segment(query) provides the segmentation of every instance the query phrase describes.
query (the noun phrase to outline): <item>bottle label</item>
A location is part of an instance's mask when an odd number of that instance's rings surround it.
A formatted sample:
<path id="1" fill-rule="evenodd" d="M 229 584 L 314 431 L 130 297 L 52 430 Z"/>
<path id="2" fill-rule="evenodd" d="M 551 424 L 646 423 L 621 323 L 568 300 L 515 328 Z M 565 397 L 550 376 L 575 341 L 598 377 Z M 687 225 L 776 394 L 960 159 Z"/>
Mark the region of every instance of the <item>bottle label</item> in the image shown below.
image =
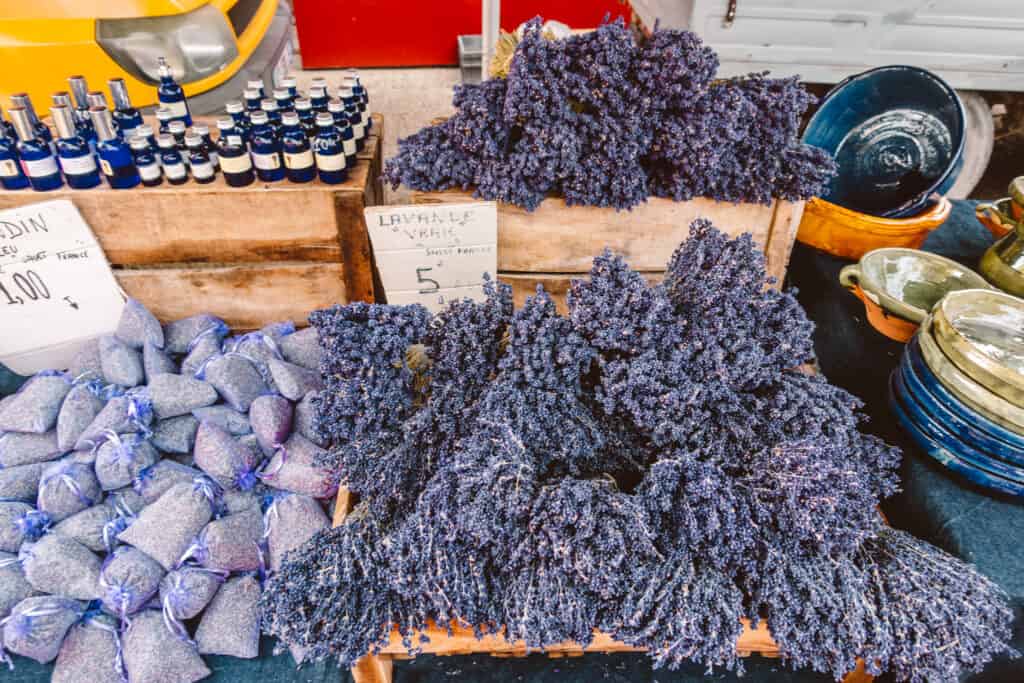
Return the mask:
<path id="1" fill-rule="evenodd" d="M 313 154 L 311 150 L 307 150 L 297 153 L 284 152 L 284 160 L 286 168 L 291 169 L 306 169 L 311 167 L 315 164 Z"/>
<path id="2" fill-rule="evenodd" d="M 188 109 L 185 101 L 177 101 L 175 102 L 161 102 L 162 107 L 171 111 L 173 118 L 185 118 L 188 114 Z"/>
<path id="3" fill-rule="evenodd" d="M 244 173 L 252 170 L 252 162 L 248 154 L 243 154 L 236 157 L 230 157 L 221 155 L 219 160 L 222 171 L 226 173 Z"/>
<path id="4" fill-rule="evenodd" d="M 130 141 L 133 136 L 137 134 L 138 127 L 134 128 L 122 128 L 120 132 L 121 132 L 121 137 L 126 141 Z"/>
<path id="5" fill-rule="evenodd" d="M 187 172 L 184 164 L 180 162 L 172 164 L 166 164 L 163 166 L 164 172 L 169 179 L 173 179 L 175 180 L 186 177 Z"/>
<path id="6" fill-rule="evenodd" d="M 357 149 L 355 139 L 351 138 L 352 139 L 343 140 L 343 148 L 345 156 L 352 156 L 357 154 Z"/>
<path id="7" fill-rule="evenodd" d="M 316 157 L 317 166 L 320 170 L 327 171 L 339 171 L 345 169 L 345 157 L 342 153 L 328 154 L 317 152 Z"/>
<path id="8" fill-rule="evenodd" d="M 20 172 L 17 163 L 11 159 L 0 159 L 0 177 L 10 178 L 19 176 Z"/>
<path id="9" fill-rule="evenodd" d="M 156 162 L 145 165 L 141 165 L 137 166 L 140 177 L 143 181 L 150 181 L 158 179 L 161 174 L 160 166 Z"/>
<path id="10" fill-rule="evenodd" d="M 363 124 L 361 122 L 352 126 L 355 139 L 357 140 L 361 139 L 365 136 L 365 132 Z"/>
<path id="11" fill-rule="evenodd" d="M 275 170 L 281 167 L 280 155 L 276 153 L 261 153 L 253 152 L 252 156 L 256 168 L 263 170 Z"/>
<path id="12" fill-rule="evenodd" d="M 91 154 L 78 157 L 60 157 L 60 164 L 66 175 L 80 175 L 94 172 L 97 168 L 95 159 Z"/>
<path id="13" fill-rule="evenodd" d="M 215 167 L 219 166 L 219 155 L 213 151 L 209 151 L 208 156 L 211 162 Z"/>
<path id="14" fill-rule="evenodd" d="M 51 156 L 37 160 L 31 160 L 21 159 L 22 168 L 25 175 L 33 178 L 49 176 L 59 172 L 55 158 Z"/>
<path id="15" fill-rule="evenodd" d="M 237 135 L 227 135 L 226 138 L 227 143 L 229 146 L 240 147 L 244 146 L 243 140 L 241 136 Z"/>
<path id="16" fill-rule="evenodd" d="M 102 170 L 105 175 L 109 177 L 114 175 L 114 171 L 112 167 L 108 161 L 101 158 L 100 163 Z"/>
<path id="17" fill-rule="evenodd" d="M 213 177 L 215 171 L 211 162 L 207 161 L 199 163 L 192 162 L 191 167 L 193 176 L 198 179 L 205 179 Z"/>

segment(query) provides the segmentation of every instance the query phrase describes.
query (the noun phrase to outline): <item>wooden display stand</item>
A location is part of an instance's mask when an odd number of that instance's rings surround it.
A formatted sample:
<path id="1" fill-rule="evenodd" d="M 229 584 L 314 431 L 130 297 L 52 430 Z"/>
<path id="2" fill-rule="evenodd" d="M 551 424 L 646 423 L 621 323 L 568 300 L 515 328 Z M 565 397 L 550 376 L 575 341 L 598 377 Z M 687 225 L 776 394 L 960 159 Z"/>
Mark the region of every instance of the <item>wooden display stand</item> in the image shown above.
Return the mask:
<path id="1" fill-rule="evenodd" d="M 203 312 L 215 312 L 234 329 L 247 330 L 289 318 L 303 325 L 310 311 L 337 303 L 374 300 L 372 257 L 362 209 L 382 202 L 383 192 L 380 181 L 383 117 L 377 114 L 365 147 L 345 184 L 325 185 L 316 180 L 305 184 L 256 182 L 242 189 L 228 186 L 219 174 L 213 183 L 200 184 L 191 179 L 185 184 L 112 190 L 104 184 L 91 190 L 66 189 L 43 193 L 26 190 L 0 192 L 0 210 L 55 199 L 71 199 L 95 234 L 126 293 L 146 305 L 161 320 L 171 320 Z"/>
<path id="2" fill-rule="evenodd" d="M 464 627 L 454 627 L 450 636 L 446 629 L 433 626 L 425 630 L 430 642 L 417 644 L 422 653 L 444 656 L 454 655 L 487 654 L 496 657 L 523 657 L 530 654 L 523 642 L 509 642 L 503 636 L 491 635 L 477 639 L 472 630 Z M 411 658 L 402 642 L 402 637 L 396 630 L 391 633 L 389 641 L 377 654 L 369 654 L 359 660 L 350 670 L 355 683 L 391 683 L 393 679 L 393 661 Z M 595 629 L 594 641 L 585 649 L 572 641 L 547 646 L 543 653 L 552 658 L 577 657 L 586 654 L 622 652 L 646 652 L 646 649 L 625 644 Z M 747 620 L 743 619 L 743 631 L 737 642 L 737 654 L 745 657 L 755 653 L 770 658 L 780 657 L 779 647 L 770 634 L 763 619 L 755 630 Z M 353 506 L 352 494 L 342 487 L 336 497 L 333 526 L 339 526 Z M 871 683 L 875 678 L 864 671 L 863 663 L 858 661 L 857 668 L 843 678 L 843 683 Z"/>
<path id="3" fill-rule="evenodd" d="M 767 274 L 781 283 L 785 275 L 796 234 L 803 214 L 804 202 L 775 201 L 769 205 L 721 203 L 705 199 L 678 202 L 662 198 L 653 197 L 629 211 L 568 205 L 560 198 L 548 198 L 533 212 L 503 203 L 498 205 L 498 278 L 512 286 L 517 307 L 542 284 L 564 311 L 564 296 L 572 279 L 577 279 L 589 272 L 593 259 L 607 247 L 624 257 L 632 268 L 644 273 L 653 281 L 660 280 L 671 255 L 688 236 L 690 223 L 697 218 L 707 218 L 732 237 L 749 231 L 765 253 Z M 450 190 L 441 192 L 417 192 L 413 194 L 413 203 L 437 203 L 473 201 L 472 192 Z"/>

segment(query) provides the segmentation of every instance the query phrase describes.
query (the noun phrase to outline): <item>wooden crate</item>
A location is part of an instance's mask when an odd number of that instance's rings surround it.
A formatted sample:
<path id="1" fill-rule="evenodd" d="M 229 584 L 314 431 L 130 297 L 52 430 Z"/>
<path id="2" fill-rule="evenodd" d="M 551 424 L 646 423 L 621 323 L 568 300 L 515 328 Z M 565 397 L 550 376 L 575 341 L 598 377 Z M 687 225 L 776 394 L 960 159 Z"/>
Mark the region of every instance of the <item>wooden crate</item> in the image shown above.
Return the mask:
<path id="1" fill-rule="evenodd" d="M 451 633 L 432 624 L 425 632 L 430 642 L 418 644 L 422 653 L 444 656 L 478 654 L 489 654 L 495 657 L 524 657 L 529 653 L 524 642 L 509 642 L 503 636 L 491 635 L 478 639 L 470 628 L 454 627 Z M 395 629 L 390 635 L 388 643 L 376 654 L 369 654 L 359 660 L 350 670 L 355 683 L 393 683 L 393 660 L 410 659 L 400 633 Z M 635 647 L 614 639 L 609 635 L 595 630 L 593 643 L 585 650 L 575 642 L 565 642 L 545 647 L 545 655 L 554 658 L 582 656 L 588 654 L 623 652 L 646 652 L 645 648 Z M 756 629 L 752 628 L 748 620 L 743 619 L 743 630 L 737 642 L 737 651 L 740 656 L 755 654 L 773 658 L 781 654 L 763 619 Z M 339 526 L 353 507 L 353 496 L 346 488 L 340 488 L 335 503 L 333 526 Z M 866 673 L 862 662 L 858 661 L 857 668 L 844 678 L 843 683 L 871 683 L 874 677 Z"/>
<path id="2" fill-rule="evenodd" d="M 63 197 L 72 200 L 94 232 L 126 293 L 144 303 L 159 319 L 168 320 L 208 311 L 222 317 L 233 329 L 246 330 L 287 318 L 303 324 L 309 311 L 336 303 L 374 300 L 371 251 L 362 208 L 382 202 L 383 194 L 380 178 L 383 118 L 374 114 L 374 129 L 346 183 L 327 186 L 317 180 L 304 184 L 257 182 L 245 188 L 229 187 L 220 175 L 210 184 L 189 183 L 114 191 L 105 185 L 90 190 L 62 190 L 44 193 L 0 190 L 0 210 Z"/>
<path id="3" fill-rule="evenodd" d="M 699 217 L 709 218 L 720 229 L 733 236 L 749 231 L 764 250 L 768 274 L 781 282 L 785 275 L 794 240 L 803 212 L 804 202 L 775 201 L 770 205 L 720 203 L 705 199 L 680 202 L 652 197 L 645 203 L 629 211 L 566 205 L 562 199 L 548 198 L 533 213 L 508 204 L 498 204 L 498 277 L 512 286 L 517 305 L 534 292 L 537 284 L 543 284 L 562 307 L 571 279 L 578 278 L 589 271 L 594 257 L 607 247 L 624 256 L 633 268 L 648 275 L 651 280 L 659 280 L 672 253 L 688 235 L 690 223 Z M 473 201 L 471 192 L 450 190 L 441 192 L 418 192 L 413 195 L 414 203 L 435 203 Z"/>

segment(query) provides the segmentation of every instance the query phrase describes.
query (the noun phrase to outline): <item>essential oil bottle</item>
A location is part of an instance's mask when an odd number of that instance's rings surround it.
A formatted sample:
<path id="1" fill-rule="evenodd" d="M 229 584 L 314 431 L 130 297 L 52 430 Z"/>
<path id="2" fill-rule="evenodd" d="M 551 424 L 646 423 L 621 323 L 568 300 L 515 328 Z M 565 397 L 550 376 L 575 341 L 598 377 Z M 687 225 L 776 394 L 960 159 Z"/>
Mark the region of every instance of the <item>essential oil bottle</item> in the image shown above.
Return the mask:
<path id="1" fill-rule="evenodd" d="M 270 98 L 266 98 L 261 101 L 261 111 L 266 113 L 268 121 L 275 131 L 275 135 L 280 135 L 281 116 L 276 101 Z"/>
<path id="2" fill-rule="evenodd" d="M 143 118 L 138 110 L 132 107 L 125 82 L 121 77 L 108 80 L 108 85 L 114 107 L 112 117 L 120 135 L 126 141 L 130 141 L 131 137 L 135 135 L 139 126 L 143 125 Z"/>
<path id="3" fill-rule="evenodd" d="M 160 82 L 157 89 L 158 100 L 161 107 L 171 110 L 173 119 L 182 120 L 188 126 L 192 126 L 192 120 L 187 101 L 181 86 L 175 82 L 171 68 L 162 56 L 158 60 L 158 74 Z"/>
<path id="4" fill-rule="evenodd" d="M 158 133 L 162 134 L 169 133 L 169 124 L 174 119 L 173 112 L 169 109 L 160 107 L 155 113 L 158 123 Z"/>
<path id="5" fill-rule="evenodd" d="M 18 190 L 29 186 L 29 181 L 21 169 L 16 148 L 16 138 L 7 135 L 6 126 L 0 126 L 0 187 L 6 190 Z"/>
<path id="6" fill-rule="evenodd" d="M 153 129 L 149 124 L 144 123 L 136 129 L 136 136 L 144 138 L 147 142 L 151 150 L 155 154 L 159 151 Z"/>
<path id="7" fill-rule="evenodd" d="M 50 107 L 51 116 L 57 131 L 57 141 L 58 161 L 68 186 L 74 189 L 86 189 L 98 186 L 101 181 L 94 150 L 78 133 L 73 111 L 68 105 Z"/>
<path id="8" fill-rule="evenodd" d="M 60 188 L 63 184 L 57 162 L 49 143 L 38 137 L 32 114 L 24 107 L 13 107 L 8 111 L 18 138 L 16 148 L 23 174 L 27 177 L 33 190 L 38 191 L 48 191 Z"/>
<path id="9" fill-rule="evenodd" d="M 52 105 L 55 107 L 66 107 L 71 111 L 76 133 L 78 137 L 82 138 L 89 146 L 94 155 L 96 139 L 95 133 L 90 120 L 87 125 L 83 125 L 79 120 L 77 111 L 69 93 L 65 91 L 60 91 L 51 94 Z"/>
<path id="10" fill-rule="evenodd" d="M 285 112 L 282 116 L 282 139 L 283 155 L 287 178 L 293 183 L 304 183 L 312 181 L 317 175 L 317 169 L 310 140 L 302 128 L 298 114 L 294 112 Z"/>
<path id="11" fill-rule="evenodd" d="M 11 95 L 12 108 L 19 108 L 23 109 L 28 117 L 33 130 L 33 137 L 45 142 L 51 148 L 51 152 L 55 157 L 56 151 L 53 141 L 53 137 L 49 127 L 40 121 L 35 111 L 30 98 L 26 93 L 19 93 Z M 13 124 L 13 112 L 11 115 Z"/>
<path id="12" fill-rule="evenodd" d="M 317 128 L 317 134 L 313 142 L 315 150 L 315 157 L 320 181 L 329 184 L 338 184 L 344 182 L 347 177 L 346 161 L 341 138 L 334 124 L 333 117 L 328 113 L 319 113 L 316 120 Z"/>
<path id="13" fill-rule="evenodd" d="M 288 90 L 284 88 L 278 88 L 273 91 L 273 98 L 277 104 L 278 110 L 282 112 L 291 111 L 293 108 L 293 99 Z"/>
<path id="14" fill-rule="evenodd" d="M 235 100 L 227 103 L 225 109 L 226 113 L 232 118 L 237 134 L 241 136 L 247 145 L 251 128 L 251 124 L 248 114 L 245 109 L 245 105 L 240 101 Z"/>
<path id="15" fill-rule="evenodd" d="M 260 111 L 261 107 L 261 103 L 263 98 L 259 90 L 253 89 L 247 89 L 243 91 L 243 99 L 246 110 L 251 117 L 252 112 Z"/>
<path id="16" fill-rule="evenodd" d="M 191 170 L 193 179 L 198 183 L 204 184 L 212 182 L 215 178 L 216 172 L 214 166 L 207 153 L 202 135 L 191 132 L 186 135 L 185 141 L 188 155 L 188 163 Z"/>
<path id="17" fill-rule="evenodd" d="M 337 129 L 342 140 L 343 148 L 346 159 L 346 168 L 353 168 L 357 162 L 357 149 L 353 131 L 343 104 L 340 100 L 332 99 L 328 105 L 328 110 L 334 120 Z"/>
<path id="18" fill-rule="evenodd" d="M 219 135 L 217 143 L 221 172 L 226 183 L 233 187 L 241 187 L 253 184 L 255 177 L 252 162 L 248 150 L 246 137 L 238 128 L 233 118 L 229 117 L 218 118 L 217 124 Z"/>
<path id="19" fill-rule="evenodd" d="M 168 131 L 173 137 L 180 153 L 184 155 L 186 152 L 185 137 L 187 130 L 186 124 L 181 120 L 174 120 L 168 123 Z"/>
<path id="20" fill-rule="evenodd" d="M 310 88 L 321 88 L 326 91 L 328 87 L 328 83 L 326 78 L 322 77 L 313 77 L 310 82 Z"/>
<path id="21" fill-rule="evenodd" d="M 87 100 L 89 104 L 90 112 L 90 118 L 91 116 L 91 110 L 95 107 L 101 107 L 105 109 L 109 109 L 108 106 L 106 96 L 102 91 L 90 91 L 87 96 Z"/>
<path id="22" fill-rule="evenodd" d="M 358 151 L 363 151 L 365 144 L 366 133 L 362 121 L 361 115 L 355 105 L 346 105 L 346 112 L 348 115 L 350 124 L 352 128 L 356 145 Z"/>
<path id="23" fill-rule="evenodd" d="M 258 92 L 260 100 L 266 97 L 264 81 L 261 79 L 254 79 L 252 80 L 248 80 L 245 87 L 245 90 L 250 91 Z"/>
<path id="24" fill-rule="evenodd" d="M 164 133 L 157 136 L 157 143 L 159 150 L 159 160 L 165 176 L 170 184 L 179 185 L 187 182 L 188 176 L 187 169 L 180 153 L 177 148 L 176 142 L 172 134 Z"/>
<path id="25" fill-rule="evenodd" d="M 299 117 L 301 126 L 306 133 L 308 137 L 314 137 L 316 134 L 316 113 L 313 109 L 309 98 L 297 98 L 294 102 L 295 110 Z"/>
<path id="26" fill-rule="evenodd" d="M 115 132 L 111 115 L 108 109 L 100 107 L 90 107 L 90 115 L 98 137 L 97 150 L 100 161 L 100 166 L 111 188 L 116 189 L 128 189 L 137 186 L 142 181 L 135 165 L 132 153 L 128 145 Z"/>
<path id="27" fill-rule="evenodd" d="M 205 124 L 197 123 L 192 128 L 192 132 L 200 136 L 203 141 L 204 148 L 215 170 L 219 167 L 219 161 L 217 148 L 211 137 L 209 126 Z"/>
<path id="28" fill-rule="evenodd" d="M 311 87 L 309 90 L 309 99 L 313 108 L 317 113 L 326 112 L 328 100 L 326 89 L 322 87 Z"/>
<path id="29" fill-rule="evenodd" d="M 290 74 L 281 79 L 279 86 L 280 87 L 288 90 L 290 96 L 293 100 L 298 97 L 297 78 L 293 75 Z"/>
<path id="30" fill-rule="evenodd" d="M 162 182 L 162 172 L 155 149 L 151 148 L 148 138 L 136 133 L 131 139 L 129 145 L 137 169 L 143 185 L 148 187 L 159 186 Z"/>
<path id="31" fill-rule="evenodd" d="M 95 148 L 96 136 L 89 113 L 88 93 L 89 89 L 85 78 L 80 75 L 75 75 L 68 78 L 69 87 L 74 98 L 74 107 L 77 127 L 80 136 L 89 141 Z"/>
<path id="32" fill-rule="evenodd" d="M 282 144 L 274 129 L 269 122 L 266 112 L 258 111 L 251 114 L 251 120 L 253 124 L 250 141 L 252 157 L 258 178 L 264 182 L 273 182 L 281 180 L 285 174 L 281 158 Z"/>
<path id="33" fill-rule="evenodd" d="M 2 107 L 0 107 L 0 134 L 13 141 L 16 140 L 16 133 L 13 124 L 3 118 Z"/>

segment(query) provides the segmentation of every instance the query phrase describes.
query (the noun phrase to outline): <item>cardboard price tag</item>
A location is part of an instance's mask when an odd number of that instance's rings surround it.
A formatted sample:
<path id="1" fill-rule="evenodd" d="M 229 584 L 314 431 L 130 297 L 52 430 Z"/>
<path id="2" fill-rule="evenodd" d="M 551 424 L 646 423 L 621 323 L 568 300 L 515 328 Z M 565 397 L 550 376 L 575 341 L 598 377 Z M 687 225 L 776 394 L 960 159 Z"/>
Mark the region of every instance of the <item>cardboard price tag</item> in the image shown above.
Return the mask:
<path id="1" fill-rule="evenodd" d="M 70 200 L 53 200 L 0 212 L 0 361 L 19 374 L 29 374 L 42 369 L 66 369 L 81 345 L 90 339 L 115 331 L 125 299 L 111 271 L 105 255 L 82 216 Z"/>
<path id="2" fill-rule="evenodd" d="M 497 270 L 497 208 L 494 202 L 463 203 L 370 207 L 364 210 L 371 241 L 388 302 L 394 304 L 420 303 L 435 312 L 442 309 L 448 301 L 461 298 L 483 299 L 483 275 L 488 272 L 493 278 Z"/>

